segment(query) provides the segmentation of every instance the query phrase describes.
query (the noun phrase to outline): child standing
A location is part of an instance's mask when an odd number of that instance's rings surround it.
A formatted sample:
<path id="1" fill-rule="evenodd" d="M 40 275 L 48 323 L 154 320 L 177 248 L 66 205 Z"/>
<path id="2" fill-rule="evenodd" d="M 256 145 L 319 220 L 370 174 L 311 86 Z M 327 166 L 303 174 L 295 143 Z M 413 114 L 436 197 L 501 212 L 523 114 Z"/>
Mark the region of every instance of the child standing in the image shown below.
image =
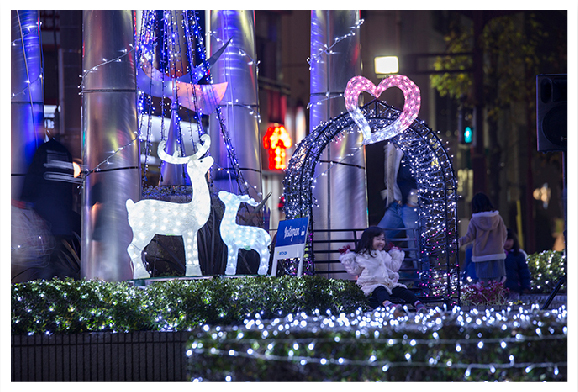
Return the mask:
<path id="1" fill-rule="evenodd" d="M 395 247 L 388 251 L 384 250 L 386 243 L 383 229 L 373 226 L 368 228 L 363 232 L 357 245 L 355 253 L 345 249 L 341 249 L 340 261 L 344 266 L 347 272 L 358 277 L 357 284 L 369 299 L 369 303 L 372 309 L 382 306 L 389 310 L 399 311 L 401 305 L 396 306 L 390 301 L 392 297 L 398 297 L 411 304 L 419 311 L 426 307 L 419 301 L 414 293 L 398 282 L 399 276 L 398 272 L 404 258 L 404 252 Z"/>
<path id="2" fill-rule="evenodd" d="M 472 256 L 472 261 L 475 265 L 476 274 L 480 281 L 484 282 L 493 281 L 502 281 L 504 276 L 506 275 L 504 263 L 506 256 L 503 250 L 503 246 L 506 239 L 507 233 L 506 228 L 501 217 L 485 194 L 480 192 L 475 195 L 472 199 L 472 218 L 468 226 L 466 235 L 457 241 L 460 247 L 473 241 Z"/>

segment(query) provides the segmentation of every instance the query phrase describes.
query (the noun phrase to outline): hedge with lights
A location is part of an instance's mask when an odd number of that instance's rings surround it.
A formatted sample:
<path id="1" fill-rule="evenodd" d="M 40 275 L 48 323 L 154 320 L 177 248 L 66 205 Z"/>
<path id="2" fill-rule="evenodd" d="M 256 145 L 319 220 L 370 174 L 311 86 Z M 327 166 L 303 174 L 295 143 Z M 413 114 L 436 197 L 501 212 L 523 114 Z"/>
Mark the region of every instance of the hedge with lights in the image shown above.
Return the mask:
<path id="1" fill-rule="evenodd" d="M 350 314 L 312 316 L 304 314 L 292 314 L 282 319 L 264 320 L 258 316 L 246 319 L 243 326 L 226 327 L 205 325 L 196 331 L 187 344 L 188 376 L 191 381 L 544 381 L 567 380 L 567 340 L 566 311 L 562 308 L 549 312 L 540 312 L 539 307 L 535 305 L 528 310 L 510 308 L 501 312 L 488 311 L 464 313 L 456 307 L 450 314 L 431 309 L 429 313 L 395 318 L 391 313 L 358 311 Z"/>
<path id="2" fill-rule="evenodd" d="M 187 347 L 189 374 L 191 381 L 216 380 L 224 381 L 259 380 L 263 381 L 380 380 L 441 380 L 566 380 L 567 329 L 565 308 L 543 312 L 537 304 L 529 308 L 508 308 L 499 312 L 491 308 L 482 313 L 475 309 L 468 313 L 456 307 L 450 314 L 435 307 L 426 314 L 409 313 L 399 318 L 381 311 L 369 312 L 363 292 L 351 281 L 314 277 L 279 277 L 243 277 L 157 282 L 146 287 L 134 287 L 125 282 L 59 280 L 26 282 L 12 285 L 12 334 L 153 331 L 191 331 L 191 339 Z"/>
<path id="3" fill-rule="evenodd" d="M 265 318 L 282 316 L 294 312 L 312 313 L 316 309 L 344 312 L 352 311 L 361 307 L 367 309 L 364 293 L 351 281 L 329 279 L 322 277 L 308 277 L 300 278 L 288 276 L 276 277 L 247 276 L 236 278 L 219 278 L 184 281 L 180 280 L 157 282 L 145 288 L 134 287 L 125 282 L 119 282 L 61 280 L 24 282 L 12 285 L 12 334 L 39 333 L 70 333 L 104 331 L 128 332 L 141 330 L 160 331 L 180 331 L 189 330 L 203 323 L 210 323 L 224 325 L 241 323 L 247 314 L 258 313 Z"/>
<path id="4" fill-rule="evenodd" d="M 549 250 L 527 256 L 527 261 L 531 276 L 531 286 L 533 292 L 546 293 L 552 292 L 560 279 L 566 275 L 566 256 L 564 251 L 553 251 Z M 566 285 L 562 285 L 560 291 L 561 292 L 566 292 Z"/>

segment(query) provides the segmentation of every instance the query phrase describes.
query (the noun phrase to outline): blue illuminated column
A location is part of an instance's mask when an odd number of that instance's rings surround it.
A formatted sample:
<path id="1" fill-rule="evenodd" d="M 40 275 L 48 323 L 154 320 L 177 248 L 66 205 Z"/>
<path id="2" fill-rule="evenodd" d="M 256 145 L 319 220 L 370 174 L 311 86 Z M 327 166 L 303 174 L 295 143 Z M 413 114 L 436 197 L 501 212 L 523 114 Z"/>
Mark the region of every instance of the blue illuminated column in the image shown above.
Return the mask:
<path id="1" fill-rule="evenodd" d="M 165 31 L 174 33 L 165 35 L 165 40 L 168 41 L 162 49 L 168 51 L 161 56 L 166 59 L 168 69 L 164 70 L 167 74 L 167 80 L 175 79 L 182 73 L 186 73 L 188 68 L 186 38 L 182 30 L 183 18 L 182 11 L 167 10 L 163 12 L 164 18 L 159 22 Z M 169 128 L 167 134 L 166 153 L 171 155 L 177 151 L 180 153 L 181 147 L 179 143 L 182 143 L 179 113 L 178 114 L 179 106 L 177 100 L 177 92 L 175 88 L 171 97 L 171 119 Z M 176 165 L 163 161 L 160 168 L 161 180 L 160 185 L 190 185 L 186 173 L 186 165 Z"/>
<path id="2" fill-rule="evenodd" d="M 345 37 L 359 22 L 359 11 L 315 10 L 311 12 L 311 26 L 310 131 L 322 123 L 345 112 L 344 98 L 340 96 L 344 91 L 349 80 L 354 76 L 361 74 L 360 39 L 358 29 L 353 29 L 355 34 L 339 41 L 334 47 L 331 54 L 320 52 L 320 48 L 331 47 L 337 38 Z M 363 228 L 367 226 L 367 203 L 365 177 L 365 155 L 363 148 L 345 161 L 348 165 L 336 164 L 328 171 L 328 163 L 318 163 L 315 174 L 317 180 L 312 194 L 320 206 L 313 208 L 313 229 Z M 338 162 L 361 145 L 362 136 L 356 132 L 347 136 L 340 141 L 329 143 L 320 159 L 326 162 Z M 337 239 L 340 234 L 325 234 L 315 234 L 315 239 Z M 324 171 L 326 175 L 320 176 Z"/>
<path id="3" fill-rule="evenodd" d="M 249 195 L 259 201 L 262 187 L 261 178 L 260 149 L 261 144 L 259 134 L 257 80 L 254 29 L 254 12 L 246 10 L 236 11 L 209 11 L 207 30 L 210 34 L 210 56 L 220 48 L 230 39 L 232 40 L 226 50 L 220 57 L 211 70 L 214 84 L 228 82 L 228 87 L 221 105 L 221 121 L 230 137 L 230 144 L 223 136 L 217 112 L 210 115 L 209 127 L 212 142 L 211 153 L 215 160 L 216 167 L 222 169 L 214 171 L 213 182 L 215 190 L 225 190 L 235 194 L 239 194 L 244 182 L 249 186 Z M 237 163 L 243 179 L 236 178 L 235 167 Z M 237 162 L 231 161 L 231 146 L 234 150 Z"/>
<path id="4" fill-rule="evenodd" d="M 44 142 L 43 122 L 44 100 L 42 59 L 41 54 L 39 16 L 38 11 L 13 11 L 11 13 L 11 72 L 11 144 L 12 164 L 11 171 L 12 199 L 18 199 L 21 191 L 23 176 L 27 171 L 37 147 Z"/>
<path id="5" fill-rule="evenodd" d="M 82 219 L 82 253 L 81 275 L 88 279 L 101 279 L 107 281 L 124 281 L 133 277 L 129 255 L 127 249 L 132 239 L 132 231 L 129 225 L 126 204 L 127 199 L 140 200 L 139 143 L 136 139 L 138 131 L 136 103 L 137 90 L 135 73 L 133 19 L 132 11 L 100 11 L 83 11 L 83 48 L 82 115 L 82 139 L 83 169 L 88 170 L 83 190 Z"/>

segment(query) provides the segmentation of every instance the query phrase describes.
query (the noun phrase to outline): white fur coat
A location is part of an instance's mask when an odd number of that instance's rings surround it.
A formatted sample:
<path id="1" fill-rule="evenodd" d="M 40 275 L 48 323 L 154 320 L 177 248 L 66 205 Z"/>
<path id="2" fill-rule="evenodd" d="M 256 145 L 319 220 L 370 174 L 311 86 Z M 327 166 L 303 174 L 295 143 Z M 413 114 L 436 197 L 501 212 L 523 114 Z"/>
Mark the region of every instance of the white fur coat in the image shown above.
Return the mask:
<path id="1" fill-rule="evenodd" d="M 402 264 L 404 257 L 404 251 L 394 248 L 389 251 L 372 251 L 371 255 L 367 254 L 358 254 L 348 251 L 344 254 L 340 255 L 340 261 L 344 266 L 347 272 L 358 277 L 357 284 L 368 297 L 376 287 L 381 286 L 385 287 L 391 295 L 392 293 L 391 289 L 398 286 L 407 288 L 405 285 L 398 283 L 399 276 L 398 271 Z"/>

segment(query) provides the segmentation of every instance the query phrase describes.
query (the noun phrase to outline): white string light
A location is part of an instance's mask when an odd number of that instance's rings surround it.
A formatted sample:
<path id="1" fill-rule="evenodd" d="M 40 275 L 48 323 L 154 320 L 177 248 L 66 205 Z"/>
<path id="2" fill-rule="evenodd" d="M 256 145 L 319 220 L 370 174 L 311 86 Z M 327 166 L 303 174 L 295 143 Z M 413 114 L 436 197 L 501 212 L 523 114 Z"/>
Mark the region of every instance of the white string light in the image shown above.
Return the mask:
<path id="1" fill-rule="evenodd" d="M 118 62 L 122 61 L 122 58 L 132 53 L 136 48 L 131 44 L 128 45 L 132 48 L 129 50 L 125 48 L 119 50 L 122 54 L 110 60 L 106 59 L 102 59 L 102 63 L 95 65 L 91 68 L 87 70 L 84 70 L 82 75 L 78 75 L 81 77 L 81 83 L 79 87 L 80 89 L 79 95 L 83 95 L 84 82 L 87 75 L 92 72 L 103 66 L 114 62 Z"/>
<path id="2" fill-rule="evenodd" d="M 260 125 L 261 121 L 261 116 L 259 110 L 253 105 L 249 105 L 241 103 L 237 100 L 233 102 L 220 102 L 222 103 L 218 106 L 222 108 L 226 107 L 230 108 L 237 107 L 246 109 L 249 113 L 251 115 L 257 120 Z M 237 52 L 239 56 L 248 58 L 247 64 L 255 67 L 255 74 L 258 75 L 259 73 L 259 66 L 262 61 L 252 58 L 243 48 L 239 48 Z M 230 41 L 232 43 L 234 39 L 226 40 L 219 38 L 216 31 L 210 31 L 209 34 L 211 38 L 215 40 L 217 44 L 223 45 Z"/>
<path id="3" fill-rule="evenodd" d="M 85 177 L 91 174 L 91 173 L 99 171 L 100 167 L 106 164 L 111 164 L 110 159 L 120 152 L 129 147 L 136 141 L 140 138 L 139 137 L 138 135 L 128 143 L 124 145 L 118 149 L 114 151 L 107 157 L 104 160 L 98 164 L 92 169 L 83 171 L 83 177 Z"/>
<path id="4" fill-rule="evenodd" d="M 308 58 L 309 70 L 311 70 L 311 66 L 313 62 L 317 63 L 321 60 L 321 56 L 325 54 L 326 55 L 331 55 L 336 53 L 333 50 L 336 44 L 337 44 L 343 40 L 356 35 L 355 30 L 359 29 L 364 22 L 364 19 L 360 19 L 354 26 L 350 28 L 349 32 L 344 35 L 339 37 L 335 37 L 333 44 L 329 47 L 326 43 L 320 48 L 318 48 L 317 53 Z"/>

